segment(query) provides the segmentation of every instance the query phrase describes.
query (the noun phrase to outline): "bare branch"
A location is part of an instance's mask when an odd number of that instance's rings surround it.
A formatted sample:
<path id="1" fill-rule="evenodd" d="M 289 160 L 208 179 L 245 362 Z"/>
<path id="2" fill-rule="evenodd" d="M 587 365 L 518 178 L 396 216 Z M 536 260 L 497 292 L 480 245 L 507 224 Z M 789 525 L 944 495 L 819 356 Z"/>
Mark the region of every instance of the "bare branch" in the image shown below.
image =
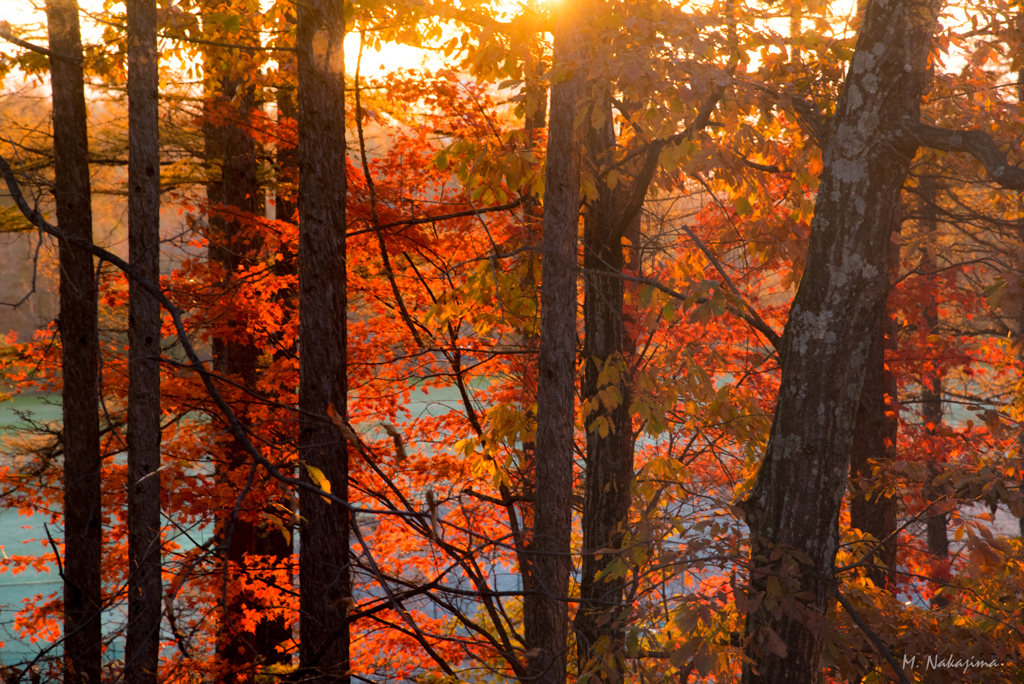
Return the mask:
<path id="1" fill-rule="evenodd" d="M 462 217 L 478 216 L 480 214 L 509 210 L 522 204 L 522 199 L 517 199 L 506 204 L 467 210 L 445 214 L 435 215 L 418 218 L 406 219 L 346 233 L 346 238 L 399 226 L 406 226 L 437 222 Z"/>
<path id="2" fill-rule="evenodd" d="M 652 142 L 647 148 L 646 155 L 642 168 L 636 179 L 632 193 L 612 234 L 612 240 L 615 241 L 625 234 L 626 229 L 641 211 L 648 190 L 658 166 L 661 152 L 666 146 L 691 138 L 709 125 L 711 116 L 725 92 L 725 86 L 721 85 L 716 87 L 702 105 L 696 117 L 683 131 L 663 139 Z"/>
<path id="3" fill-rule="evenodd" d="M 844 597 L 836 586 L 834 593 L 840 603 L 860 629 L 867 635 L 875 647 L 879 654 L 883 656 L 894 672 L 902 684 L 911 684 L 903 670 L 897 663 L 891 652 L 883 640 L 872 630 L 866 625 L 855 610 L 851 603 Z"/>
<path id="4" fill-rule="evenodd" d="M 177 35 L 159 34 L 160 38 L 197 44 L 230 49 L 237 49 L 252 52 L 297 52 L 297 48 L 291 47 L 276 47 L 247 44 L 225 43 L 226 42 L 213 41 Z"/>
<path id="5" fill-rule="evenodd" d="M 954 131 L 937 127 L 918 121 L 903 120 L 903 129 L 920 145 L 947 152 L 958 152 L 970 154 L 983 164 L 991 180 L 1006 189 L 1024 191 L 1024 170 L 1009 163 L 1007 156 L 989 135 L 980 130 Z"/>
<path id="6" fill-rule="evenodd" d="M 23 48 L 46 56 L 51 59 L 55 59 L 79 66 L 82 66 L 82 60 L 56 53 L 48 49 L 23 40 L 18 38 L 12 33 L 10 25 L 6 20 L 0 23 L 0 36 L 9 42 Z"/>
<path id="7" fill-rule="evenodd" d="M 742 316 L 745 320 L 768 339 L 776 350 L 781 351 L 781 337 L 759 316 L 757 312 L 745 299 L 726 272 L 722 264 L 687 225 L 682 223 L 681 227 L 694 242 L 701 251 L 709 260 L 720 275 L 741 306 L 746 309 L 748 313 Z"/>

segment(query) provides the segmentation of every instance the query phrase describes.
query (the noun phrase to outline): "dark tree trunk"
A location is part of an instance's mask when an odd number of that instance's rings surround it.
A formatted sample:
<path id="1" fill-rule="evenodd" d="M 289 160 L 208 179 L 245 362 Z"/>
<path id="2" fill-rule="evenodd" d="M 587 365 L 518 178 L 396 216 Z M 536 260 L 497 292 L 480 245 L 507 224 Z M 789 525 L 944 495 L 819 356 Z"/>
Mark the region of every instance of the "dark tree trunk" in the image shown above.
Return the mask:
<path id="1" fill-rule="evenodd" d="M 346 167 L 343 41 L 344 23 L 342 3 L 335 0 L 316 0 L 298 5 L 297 46 L 298 50 L 299 206 L 299 281 L 300 425 L 299 448 L 301 477 L 312 483 L 308 466 L 318 468 L 328 480 L 335 495 L 348 500 L 348 452 L 346 440 L 327 418 L 329 406 L 344 420 L 347 416 L 347 323 L 345 221 Z M 350 532 L 348 510 L 311 492 L 300 493 L 301 536 L 300 541 L 300 666 L 307 681 L 349 682 Z"/>
<path id="2" fill-rule="evenodd" d="M 255 108 L 252 91 L 230 75 L 223 75 L 206 103 L 212 115 L 203 127 L 207 162 L 216 166 L 207 185 L 207 198 L 210 205 L 209 258 L 225 270 L 225 298 L 234 297 L 234 275 L 239 267 L 251 265 L 260 246 L 243 233 L 244 217 L 263 215 L 264 203 L 258 179 L 257 147 L 248 122 Z M 258 604 L 251 597 L 232 591 L 222 621 L 217 650 L 226 665 L 221 680 L 251 679 L 259 666 L 284 661 L 276 647 L 290 637 L 281 620 L 260 622 L 254 634 L 239 630 L 245 608 Z M 283 531 L 271 526 L 260 527 L 254 520 L 258 514 L 245 499 L 241 503 L 241 510 L 234 514 L 236 491 L 229 502 L 218 533 L 226 550 L 226 582 L 235 581 L 238 572 L 245 573 L 245 554 L 271 555 L 281 559 L 291 554 L 290 544 Z M 248 330 L 247 311 L 230 305 L 226 314 L 229 333 L 213 339 L 214 369 L 248 391 L 255 391 L 258 378 L 258 350 Z M 218 464 L 225 482 L 229 473 L 251 465 L 243 447 L 237 443 L 228 449 L 225 462 Z M 242 418 L 249 413 L 250 396 L 244 396 L 232 408 Z M 226 57 L 209 51 L 206 62 L 213 64 Z M 236 101 L 232 96 L 242 88 L 242 94 Z"/>
<path id="3" fill-rule="evenodd" d="M 816 204 L 806 265 L 782 340 L 783 374 L 768 446 L 751 493 L 744 506 L 751 532 L 750 590 L 762 603 L 747 616 L 745 651 L 753 663 L 744 667 L 744 683 L 823 683 L 821 660 L 824 644 L 822 622 L 833 603 L 839 513 L 847 479 L 857 411 L 873 336 L 866 334 L 883 309 L 888 283 L 888 254 L 893 216 L 917 143 L 902 132 L 904 116 L 918 122 L 920 98 L 928 78 L 927 60 L 941 0 L 873 0 L 867 7 L 854 54 L 832 122 Z M 798 573 L 785 573 L 787 551 L 793 549 L 811 562 L 798 564 Z M 795 597 L 802 591 L 811 596 L 804 602 Z M 777 549 L 784 555 L 770 561 Z"/>
<path id="4" fill-rule="evenodd" d="M 97 290 L 91 255 L 62 241 L 59 245 L 60 275 L 60 311 L 59 324 L 62 346 L 65 546 L 64 617 L 64 681 L 70 683 L 100 682 L 102 662 L 101 601 L 102 527 L 98 387 Z M 51 79 L 53 106 L 56 217 L 61 230 L 92 242 L 91 192 L 88 159 L 87 116 L 82 65 L 51 58 Z M 80 60 L 82 56 L 77 0 L 49 0 L 46 5 L 50 50 Z"/>
<path id="5" fill-rule="evenodd" d="M 161 453 L 160 392 L 161 314 L 158 301 L 132 281 L 129 290 L 128 499 L 129 605 L 124 677 L 131 684 L 156 684 L 158 671 L 161 611 L 160 460 Z M 129 157 L 128 180 L 129 260 L 149 282 L 159 283 L 160 233 L 160 167 L 159 163 L 157 13 L 155 0 L 127 0 L 128 37 Z"/>
<path id="6" fill-rule="evenodd" d="M 524 596 L 524 631 L 529 654 L 530 682 L 537 684 L 564 684 L 567 674 L 567 643 L 570 560 L 574 450 L 574 397 L 576 354 L 577 240 L 580 182 L 580 141 L 574 128 L 579 88 L 578 77 L 573 76 L 552 86 L 548 135 L 543 216 L 541 298 L 533 530 L 531 545 L 531 592 Z M 567 6 L 563 6 L 555 31 L 553 59 L 556 65 L 566 65 L 574 59 L 576 47 L 575 28 Z"/>
<path id="7" fill-rule="evenodd" d="M 922 379 L 921 395 L 922 417 L 928 435 L 936 435 L 943 421 L 942 397 L 944 386 L 944 378 L 941 372 L 935 369 L 928 369 Z M 923 321 L 929 335 L 938 335 L 939 317 L 936 296 L 936 264 L 934 244 L 930 241 L 925 245 L 924 256 L 921 268 L 925 274 L 925 292 L 923 308 Z M 949 557 L 949 544 L 947 531 L 949 514 L 943 509 L 944 504 L 940 502 L 933 505 L 932 512 L 925 517 L 928 552 L 934 556 L 941 566 Z M 920 182 L 923 225 L 933 241 L 938 230 L 937 207 L 937 190 L 935 178 L 923 177 Z M 925 497 L 928 503 L 938 501 L 942 495 L 942 487 L 926 486 Z M 928 466 L 932 477 L 940 475 L 942 471 L 938 463 L 930 462 Z M 940 570 L 943 576 L 938 579 L 948 580 L 946 573 Z"/>
<path id="8" fill-rule="evenodd" d="M 1024 306 L 1021 306 L 1017 317 L 1016 358 L 1021 367 L 1024 368 Z M 1024 113 L 1024 69 L 1017 71 L 1017 86 L 1018 108 L 1019 114 Z M 1024 428 L 1018 432 L 1017 442 L 1018 448 L 1018 468 L 1024 469 Z M 1024 218 L 1019 218 L 1016 226 L 1018 249 L 1024 249 Z M 1018 278 L 1024 279 L 1024 260 L 1018 256 L 1016 266 L 1018 273 Z M 1019 536 L 1024 539 L 1024 513 L 1018 518 L 1019 526 Z M 1019 210 L 1024 211 L 1024 199 L 1019 199 Z M 1024 481 L 1019 487 L 1020 494 L 1024 497 Z"/>
<path id="9" fill-rule="evenodd" d="M 295 146 L 284 146 L 279 139 L 277 152 L 279 171 L 278 183 L 275 195 L 275 219 L 291 222 L 296 221 L 298 172 Z M 264 619 L 257 627 L 255 638 L 256 649 L 266 664 L 288 664 L 293 660 L 290 654 L 278 652 L 277 647 L 292 638 L 291 628 L 286 626 L 285 618 L 283 616 L 273 619 Z M 280 530 L 267 525 L 256 537 L 256 553 L 274 557 L 284 564 L 293 554 L 293 546 L 290 538 Z M 294 88 L 278 90 L 278 117 L 293 121 L 297 117 Z M 281 248 L 282 258 L 275 266 L 275 274 L 279 277 L 297 274 L 296 262 L 297 256 L 294 249 Z M 293 312 L 297 307 L 297 291 L 291 287 L 276 294 L 286 312 Z M 292 510 L 293 516 L 297 515 L 295 498 L 282 496 L 277 501 L 276 510 L 266 511 L 280 518 L 282 510 Z M 285 347 L 281 344 L 283 333 L 276 338 L 277 349 L 274 354 L 275 359 L 282 355 L 293 356 L 297 350 L 293 346 Z M 295 67 L 293 56 L 279 58 L 289 68 L 281 67 L 294 79 Z"/>
<path id="10" fill-rule="evenodd" d="M 279 138 L 277 148 L 278 182 L 275 197 L 275 219 L 294 223 L 296 219 L 295 213 L 297 209 L 296 194 L 298 179 L 297 153 L 295 147 L 286 144 Z M 279 123 L 296 121 L 297 115 L 294 88 L 282 85 L 278 91 L 277 103 Z M 294 78 L 295 68 L 294 61 L 281 56 L 282 64 L 280 71 L 283 77 Z M 294 273 L 294 258 L 289 259 L 285 254 L 285 260 Z"/>
<path id="11" fill-rule="evenodd" d="M 886 308 L 880 311 L 872 333 L 873 339 L 866 362 L 864 384 L 857 412 L 850 467 L 851 498 L 850 505 L 851 526 L 871 535 L 882 544 L 870 559 L 872 563 L 867 569 L 868 576 L 877 587 L 891 587 L 892 571 L 897 559 L 897 505 L 896 498 L 882 490 L 883 484 L 874 478 L 872 472 L 875 466 L 870 462 L 891 463 L 895 460 L 898 425 L 898 393 L 894 374 L 886 368 L 886 352 L 896 349 L 895 325 Z M 890 275 L 895 273 L 899 263 L 899 247 L 893 243 L 890 248 Z M 903 213 L 898 210 L 894 220 L 893 232 L 899 232 Z"/>
<path id="12" fill-rule="evenodd" d="M 582 526 L 583 536 L 580 605 L 574 621 L 580 671 L 591 671 L 602 681 L 621 681 L 624 673 L 624 592 L 627 577 L 597 578 L 618 556 L 628 523 L 633 475 L 633 436 L 629 412 L 630 386 L 624 351 L 623 301 L 625 281 L 614 275 L 598 275 L 598 272 L 620 274 L 624 265 L 622 235 L 618 233 L 621 220 L 620 201 L 616 193 L 602 184 L 597 201 L 587 207 L 584 219 L 584 360 L 583 409 L 587 448 Z M 611 108 L 607 101 L 595 104 L 606 109 L 603 126 L 587 131 L 586 146 L 595 168 L 615 143 Z"/>
<path id="13" fill-rule="evenodd" d="M 1022 306 L 1017 317 L 1016 359 L 1020 367 L 1024 368 L 1024 306 Z M 1020 429 L 1017 436 L 1018 458 L 1024 462 L 1024 429 Z M 1018 249 L 1024 249 L 1024 219 L 1018 219 L 1017 226 L 1017 234 L 1018 242 L 1022 246 Z M 1019 528 L 1019 537 L 1024 538 L 1024 513 L 1018 518 Z M 1017 261 L 1018 277 L 1024 280 L 1024 261 Z M 1019 487 L 1020 494 L 1024 498 L 1024 482 Z M 1020 463 L 1017 468 L 1024 471 L 1024 463 Z M 1019 95 L 1024 96 L 1024 91 Z M 1024 103 L 1024 99 L 1019 101 Z"/>

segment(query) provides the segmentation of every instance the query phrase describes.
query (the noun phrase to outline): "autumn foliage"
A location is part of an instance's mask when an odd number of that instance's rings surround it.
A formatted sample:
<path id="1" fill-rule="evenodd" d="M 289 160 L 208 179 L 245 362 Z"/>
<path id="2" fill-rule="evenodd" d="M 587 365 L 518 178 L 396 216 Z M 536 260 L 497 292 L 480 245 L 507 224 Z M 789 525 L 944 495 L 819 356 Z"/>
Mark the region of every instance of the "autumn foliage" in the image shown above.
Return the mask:
<path id="1" fill-rule="evenodd" d="M 576 122 L 583 150 L 579 260 L 562 275 L 583 282 L 597 271 L 622 283 L 620 351 L 604 359 L 584 359 L 591 280 L 579 292 L 576 384 L 572 586 L 564 601 L 571 620 L 580 605 L 584 501 L 595 440 L 626 434 L 632 461 L 629 514 L 607 547 L 586 551 L 606 560 L 597 582 L 621 581 L 623 598 L 597 619 L 604 639 L 588 646 L 567 642 L 570 681 L 737 681 L 752 665 L 743 624 L 751 612 L 785 615 L 800 596 L 801 550 L 778 547 L 764 553 L 782 569 L 759 593 L 749 583 L 751 539 L 741 502 L 750 495 L 769 440 L 781 381 L 780 341 L 805 264 L 823 157 L 861 16 L 828 2 L 593 3 L 573 64 L 552 64 L 548 5 L 393 3 L 344 5 L 359 63 L 347 55 L 347 148 L 346 236 L 348 413 L 319 415 L 348 447 L 352 585 L 348 605 L 352 676 L 369 682 L 525 681 L 533 652 L 524 635 L 524 596 L 530 593 L 537 458 L 537 402 L 543 226 L 546 92 L 574 69 L 585 76 Z M 331 494 L 331 478 L 299 459 L 299 322 L 300 225 L 293 3 L 169 2 L 161 6 L 164 257 L 159 287 L 181 312 L 188 339 L 215 373 L 214 385 L 271 471 L 250 457 L 183 349 L 173 318 L 165 310 L 161 361 L 163 598 L 159 679 L 167 682 L 292 681 L 299 666 L 298 497 Z M 1014 518 L 1024 517 L 1021 495 L 1024 221 L 1019 194 L 996 186 L 972 157 L 920 148 L 903 187 L 884 311 L 885 446 L 850 483 L 839 523 L 836 600 L 825 616 L 797 613 L 825 637 L 821 681 L 1014 682 L 1024 676 L 1024 552 Z M 981 0 L 950 8 L 935 36 L 922 117 L 948 129 L 983 130 L 1020 157 L 1020 8 Z M 102 463 L 105 677 L 121 677 L 128 572 L 126 490 L 128 277 L 98 259 Z M 57 571 L 62 556 L 62 425 L 25 422 L 4 436 L 0 475 L 4 515 L 46 515 L 54 533 L 41 556 L 5 552 L 0 576 Z M 85 67 L 94 85 L 92 161 L 124 156 L 122 14 L 110 5 L 98 15 L 107 44 L 86 46 Z M 8 335 L 0 359 L 5 393 L 60 395 L 61 337 L 52 323 L 28 339 Z M 62 592 L 28 597 L 13 616 L 13 631 L 40 653 L 32 663 L 3 663 L 61 680 Z M 217 126 L 249 136 L 258 191 L 252 211 L 208 198 L 226 163 L 203 152 Z M 604 201 L 623 207 L 638 186 L 643 212 L 622 235 L 622 268 L 588 270 L 584 228 Z M 0 101 L 5 121 L 17 121 L 18 82 L 48 78 L 45 58 L 14 47 L 0 57 L 7 88 Z M 21 184 L 48 183 L 52 152 L 45 129 L 16 128 Z M 433 51 L 434 66 L 365 75 L 365 60 L 394 41 Z M 883 540 L 855 526 L 853 498 L 891 502 L 897 524 Z M 101 170 L 95 187 L 118 208 L 124 179 Z M 771 633 L 767 648 L 784 658 L 787 635 Z M 7 34 L 38 43 L 31 27 L 5 26 Z M 975 664 L 924 669 L 928 657 Z M 100 212 L 94 226 L 98 244 L 111 235 Z M 879 567 L 884 541 L 894 549 L 894 563 Z M 40 272 L 58 270 L 44 246 Z M 606 417 L 626 403 L 626 425 Z M 596 363 L 593 388 L 584 383 L 587 363 Z M 291 478 L 304 478 L 323 491 L 297 488 Z"/>

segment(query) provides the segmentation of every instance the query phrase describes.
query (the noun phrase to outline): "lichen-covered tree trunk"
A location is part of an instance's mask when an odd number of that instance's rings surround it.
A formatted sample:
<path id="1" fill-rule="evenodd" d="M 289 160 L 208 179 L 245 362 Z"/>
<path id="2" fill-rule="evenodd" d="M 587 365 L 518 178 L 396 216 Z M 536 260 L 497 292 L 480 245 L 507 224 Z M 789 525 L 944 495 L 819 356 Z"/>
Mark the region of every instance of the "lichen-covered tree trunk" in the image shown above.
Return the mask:
<path id="1" fill-rule="evenodd" d="M 621 224 L 621 202 L 618 193 L 601 184 L 597 200 L 587 206 L 584 217 L 583 255 L 584 273 L 584 347 L 583 410 L 586 439 L 585 483 L 582 522 L 583 541 L 580 604 L 574 620 L 580 671 L 589 671 L 600 681 L 621 681 L 625 668 L 623 599 L 627 576 L 600 576 L 617 557 L 624 539 L 631 502 L 634 445 L 629 410 L 630 399 L 628 369 L 624 353 L 623 280 L 619 275 L 624 265 Z M 603 126 L 587 131 L 586 150 L 596 167 L 615 143 L 610 103 L 606 100 L 595 104 L 606 109 Z"/>
<path id="2" fill-rule="evenodd" d="M 160 515 L 161 478 L 159 471 L 161 451 L 160 391 L 161 315 L 158 301 L 133 281 L 129 286 L 128 500 L 128 619 L 125 660 L 125 679 L 133 684 L 156 684 L 158 671 L 162 601 Z M 160 193 L 158 86 L 157 16 L 155 0 L 131 0 L 127 1 L 129 132 L 128 204 L 129 260 L 147 281 L 159 283 L 160 236 L 159 231 Z"/>
<path id="3" fill-rule="evenodd" d="M 894 213 L 917 143 L 902 131 L 905 117 L 918 122 L 921 95 L 928 78 L 927 59 L 942 0 L 874 0 L 868 4 L 827 142 L 806 264 L 783 337 L 783 374 L 769 442 L 752 491 L 743 503 L 751 533 L 750 592 L 759 605 L 747 615 L 745 652 L 752 662 L 744 667 L 743 680 L 749 683 L 823 683 L 821 660 L 824 644 L 822 622 L 834 601 L 834 564 L 838 543 L 838 519 L 848 474 L 854 429 L 872 337 L 867 334 L 882 307 L 888 287 L 888 253 Z"/>
<path id="4" fill-rule="evenodd" d="M 300 477 L 313 484 L 310 467 L 318 469 L 329 482 L 334 495 L 348 500 L 348 452 L 346 440 L 327 417 L 330 406 L 343 419 L 347 417 L 347 311 L 345 226 L 346 160 L 343 57 L 344 15 L 340 0 L 315 0 L 297 5 L 299 179 L 299 276 L 300 432 L 299 437 Z M 348 510 L 306 490 L 300 494 L 300 668 L 305 682 L 349 682 L 350 531 Z"/>
<path id="5" fill-rule="evenodd" d="M 524 630 L 528 653 L 531 684 L 564 684 L 567 674 L 567 643 L 571 532 L 575 413 L 574 398 L 576 358 L 577 235 L 579 218 L 580 164 L 580 142 L 574 127 L 579 87 L 578 76 L 573 75 L 552 85 L 548 134 L 543 217 L 541 297 L 533 526 L 531 544 L 531 591 L 524 596 Z M 576 51 L 576 36 L 569 5 L 559 6 L 553 57 L 556 69 L 570 66 Z"/>
<path id="6" fill-rule="evenodd" d="M 62 241 L 59 245 L 60 279 L 60 315 L 64 466 L 65 554 L 64 609 L 64 681 L 70 683 L 99 683 L 102 663 L 101 594 L 102 527 L 98 387 L 97 290 L 91 255 Z M 51 81 L 53 105 L 56 216 L 60 228 L 73 235 L 92 242 L 92 220 L 88 149 L 87 118 L 82 64 L 51 58 Z M 66 58 L 82 60 L 77 0 L 49 0 L 46 4 L 50 50 Z"/>

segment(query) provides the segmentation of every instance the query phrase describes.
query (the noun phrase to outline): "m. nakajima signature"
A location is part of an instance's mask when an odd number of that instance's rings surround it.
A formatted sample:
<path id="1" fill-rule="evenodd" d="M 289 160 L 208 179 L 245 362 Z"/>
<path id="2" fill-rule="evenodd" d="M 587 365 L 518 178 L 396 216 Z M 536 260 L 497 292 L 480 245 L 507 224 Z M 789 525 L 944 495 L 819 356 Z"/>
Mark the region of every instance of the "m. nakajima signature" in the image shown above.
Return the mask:
<path id="1" fill-rule="evenodd" d="M 926 670 L 941 669 L 962 669 L 965 674 L 970 668 L 990 668 L 997 667 L 1003 664 L 1000 660 L 994 658 L 990 660 L 978 659 L 972 657 L 964 659 L 949 655 L 943 657 L 928 655 L 923 663 Z M 903 655 L 903 669 L 917 667 L 917 656 Z"/>

